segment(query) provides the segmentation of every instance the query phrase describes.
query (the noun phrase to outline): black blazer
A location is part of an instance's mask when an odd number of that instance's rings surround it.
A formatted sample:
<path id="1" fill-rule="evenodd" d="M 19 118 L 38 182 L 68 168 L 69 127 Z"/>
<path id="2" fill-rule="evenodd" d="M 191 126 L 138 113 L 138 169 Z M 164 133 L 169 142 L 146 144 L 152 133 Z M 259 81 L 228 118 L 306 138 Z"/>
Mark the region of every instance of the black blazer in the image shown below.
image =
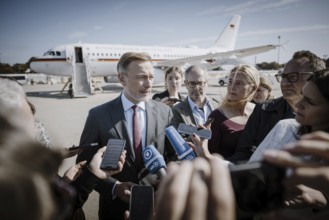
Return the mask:
<path id="1" fill-rule="evenodd" d="M 154 94 L 152 98 L 153 100 L 160 101 L 164 98 L 167 97 L 169 97 L 169 93 L 168 90 L 166 90 L 163 92 Z M 186 96 L 184 96 L 179 93 L 178 92 L 179 99 L 182 101 L 184 101 L 185 97 Z"/>

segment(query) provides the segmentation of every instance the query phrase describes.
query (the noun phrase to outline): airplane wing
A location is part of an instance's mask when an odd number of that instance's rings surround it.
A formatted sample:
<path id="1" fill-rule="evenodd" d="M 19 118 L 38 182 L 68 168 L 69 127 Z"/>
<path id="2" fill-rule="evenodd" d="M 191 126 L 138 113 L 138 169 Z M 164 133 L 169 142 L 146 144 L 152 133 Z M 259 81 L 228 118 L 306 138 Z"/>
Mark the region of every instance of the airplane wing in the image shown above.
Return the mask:
<path id="1" fill-rule="evenodd" d="M 260 46 L 248 48 L 229 51 L 225 52 L 213 53 L 205 54 L 207 55 L 194 56 L 186 58 L 168 60 L 162 61 L 155 63 L 155 66 L 161 67 L 178 66 L 182 66 L 188 63 L 191 63 L 204 60 L 220 59 L 227 58 L 234 56 L 234 57 L 241 58 L 252 55 L 265 52 L 274 49 L 281 45 L 263 45 L 265 46 Z"/>

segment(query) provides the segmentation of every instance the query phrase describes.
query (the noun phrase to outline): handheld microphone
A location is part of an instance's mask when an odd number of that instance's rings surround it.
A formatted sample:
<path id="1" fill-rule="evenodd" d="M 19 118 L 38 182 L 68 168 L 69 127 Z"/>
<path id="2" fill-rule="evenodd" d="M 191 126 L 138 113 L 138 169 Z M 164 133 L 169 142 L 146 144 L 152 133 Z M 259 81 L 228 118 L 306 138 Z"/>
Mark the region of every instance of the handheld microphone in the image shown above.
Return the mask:
<path id="1" fill-rule="evenodd" d="M 159 178 L 160 179 L 166 175 L 166 170 L 165 172 L 166 164 L 163 157 L 153 145 L 149 145 L 143 149 L 143 158 L 145 165 L 145 166 L 150 173 L 153 174 L 157 174 L 157 175 Z"/>
<path id="2" fill-rule="evenodd" d="M 179 160 L 192 160 L 197 157 L 196 156 L 192 148 L 188 145 L 177 131 L 173 126 L 169 126 L 169 127 L 165 129 L 166 136 L 167 136 L 177 154 Z"/>

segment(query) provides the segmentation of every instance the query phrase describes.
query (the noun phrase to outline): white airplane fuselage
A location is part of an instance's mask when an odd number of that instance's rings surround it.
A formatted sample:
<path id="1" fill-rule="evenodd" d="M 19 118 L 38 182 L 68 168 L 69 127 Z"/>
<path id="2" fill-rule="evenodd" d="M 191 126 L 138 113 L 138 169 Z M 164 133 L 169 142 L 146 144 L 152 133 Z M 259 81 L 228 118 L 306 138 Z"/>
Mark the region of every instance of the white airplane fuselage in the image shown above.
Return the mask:
<path id="1" fill-rule="evenodd" d="M 159 47 L 139 46 L 93 44 L 71 44 L 58 46 L 48 51 L 41 57 L 35 59 L 31 62 L 30 66 L 34 71 L 47 74 L 61 76 L 72 76 L 73 65 L 79 63 L 84 63 L 88 69 L 90 74 L 92 77 L 105 76 L 117 76 L 117 65 L 118 61 L 123 54 L 127 52 L 146 52 L 151 56 L 155 69 L 155 75 L 160 71 L 163 77 L 163 70 L 158 68 L 156 64 L 158 61 L 171 60 L 202 55 L 212 52 L 210 49 L 190 48 Z"/>

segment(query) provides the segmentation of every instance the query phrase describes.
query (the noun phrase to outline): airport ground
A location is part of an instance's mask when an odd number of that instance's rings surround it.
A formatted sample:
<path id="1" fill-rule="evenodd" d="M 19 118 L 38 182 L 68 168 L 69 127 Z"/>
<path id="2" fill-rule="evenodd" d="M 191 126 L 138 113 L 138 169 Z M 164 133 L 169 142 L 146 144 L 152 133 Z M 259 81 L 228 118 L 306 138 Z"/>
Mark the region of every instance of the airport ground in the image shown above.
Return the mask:
<path id="1" fill-rule="evenodd" d="M 67 93 L 67 89 L 63 94 L 59 93 L 64 84 L 45 85 L 34 84 L 36 85 L 24 85 L 24 88 L 30 101 L 36 106 L 36 118 L 42 122 L 46 127 L 54 147 L 63 148 L 70 147 L 78 144 L 89 109 L 113 99 L 119 95 L 122 89 L 121 84 L 114 84 L 102 83 L 103 92 L 96 91 L 95 94 L 86 98 L 77 98 L 71 99 Z M 94 220 L 98 219 L 98 193 L 93 192 L 84 206 L 85 215 L 88 220 Z M 218 82 L 218 78 L 212 78 L 209 80 L 208 95 L 209 96 L 221 102 L 226 93 L 226 86 L 219 86 Z M 64 160 L 59 172 L 62 175 L 66 169 L 75 164 L 75 157 Z M 273 95 L 277 97 L 281 96 L 279 85 L 271 74 L 269 77 L 274 85 Z M 153 94 L 164 90 L 164 86 L 155 86 L 152 90 Z M 186 95 L 187 94 L 185 86 L 182 89 L 182 93 Z"/>

